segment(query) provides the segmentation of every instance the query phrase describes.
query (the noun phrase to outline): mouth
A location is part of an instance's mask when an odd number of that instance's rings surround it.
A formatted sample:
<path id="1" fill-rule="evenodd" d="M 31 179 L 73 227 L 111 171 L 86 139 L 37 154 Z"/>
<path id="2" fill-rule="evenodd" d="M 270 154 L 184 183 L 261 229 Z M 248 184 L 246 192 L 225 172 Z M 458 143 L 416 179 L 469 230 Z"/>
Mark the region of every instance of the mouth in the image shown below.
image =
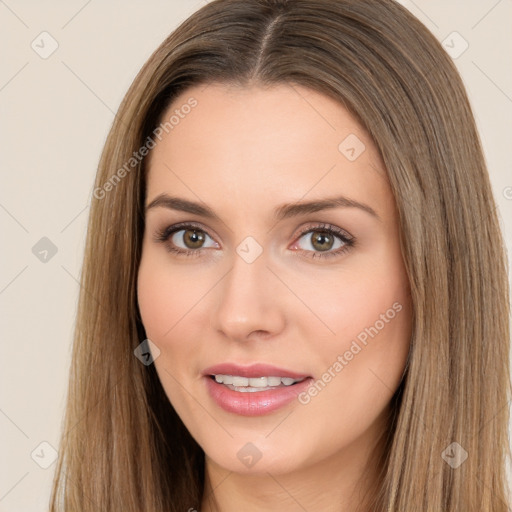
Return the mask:
<path id="1" fill-rule="evenodd" d="M 214 403 L 225 411 L 244 416 L 254 416 L 268 414 L 293 402 L 302 391 L 308 387 L 312 380 L 311 376 L 265 364 L 255 364 L 247 366 L 226 363 L 206 369 L 203 373 L 207 391 Z"/>
<path id="2" fill-rule="evenodd" d="M 239 392 L 258 392 L 265 391 L 292 386 L 306 379 L 306 377 L 296 379 L 289 377 L 272 376 L 248 377 L 233 375 L 220 374 L 210 375 L 210 378 L 216 382 L 225 386 L 229 389 Z"/>

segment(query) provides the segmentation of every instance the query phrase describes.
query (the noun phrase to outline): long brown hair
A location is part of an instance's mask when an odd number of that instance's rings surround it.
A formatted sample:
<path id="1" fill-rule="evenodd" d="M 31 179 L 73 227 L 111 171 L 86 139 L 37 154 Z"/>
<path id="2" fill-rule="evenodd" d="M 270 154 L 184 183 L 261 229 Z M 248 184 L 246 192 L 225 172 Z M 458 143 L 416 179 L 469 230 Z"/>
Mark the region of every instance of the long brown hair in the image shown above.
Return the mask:
<path id="1" fill-rule="evenodd" d="M 406 512 L 506 511 L 508 502 L 505 465 L 510 452 L 507 435 L 510 391 L 509 374 L 509 302 L 504 249 L 487 171 L 469 102 L 456 68 L 432 34 L 404 8 L 392 0 L 214 0 L 191 16 L 161 44 L 142 68 L 122 102 L 106 142 L 99 165 L 91 207 L 75 335 L 67 405 L 51 503 L 51 511 L 165 512 L 200 508 L 204 479 L 204 453 L 187 431 L 165 395 L 153 365 L 145 366 L 134 356 L 134 350 L 146 337 L 137 308 L 136 283 L 144 226 L 145 158 L 136 158 L 150 143 L 163 112 L 177 95 L 193 85 L 217 82 L 244 85 L 302 84 L 331 97 L 346 106 L 366 128 L 382 154 L 399 213 L 402 252 L 410 282 L 414 314 L 412 339 L 407 371 L 394 404 L 383 475 L 372 501 L 372 511 Z M 457 467 L 447 462 L 455 454 L 467 454 L 467 459 Z"/>

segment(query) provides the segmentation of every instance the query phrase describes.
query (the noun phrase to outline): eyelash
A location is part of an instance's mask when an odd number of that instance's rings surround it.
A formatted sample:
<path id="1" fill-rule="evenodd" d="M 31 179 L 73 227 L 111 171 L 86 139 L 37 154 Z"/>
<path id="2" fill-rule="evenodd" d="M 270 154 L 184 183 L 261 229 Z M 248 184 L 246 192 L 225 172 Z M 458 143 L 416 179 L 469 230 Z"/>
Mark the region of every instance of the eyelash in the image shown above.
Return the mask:
<path id="1" fill-rule="evenodd" d="M 318 231 L 334 236 L 341 240 L 343 246 L 334 251 L 310 251 L 298 249 L 297 251 L 308 254 L 306 257 L 315 258 L 327 258 L 339 256 L 352 248 L 355 244 L 356 239 L 345 231 L 332 225 L 323 223 L 317 223 L 319 224 L 309 225 L 301 230 L 296 238 L 297 241 L 306 234 Z M 154 238 L 156 242 L 166 244 L 166 248 L 169 252 L 188 257 L 199 257 L 205 248 L 185 250 L 173 246 L 168 244 L 169 238 L 175 233 L 181 230 L 187 230 L 189 229 L 201 231 L 213 239 L 200 225 L 193 223 L 187 222 L 173 225 L 157 231 Z"/>

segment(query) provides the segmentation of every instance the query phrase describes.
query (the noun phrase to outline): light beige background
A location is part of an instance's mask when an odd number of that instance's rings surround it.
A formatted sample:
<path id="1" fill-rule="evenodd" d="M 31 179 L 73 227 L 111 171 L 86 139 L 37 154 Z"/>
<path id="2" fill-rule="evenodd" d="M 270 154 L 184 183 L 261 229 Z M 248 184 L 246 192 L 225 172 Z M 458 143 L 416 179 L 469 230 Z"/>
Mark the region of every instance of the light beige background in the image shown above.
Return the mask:
<path id="1" fill-rule="evenodd" d="M 183 20 L 206 2 L 202 0 L 160 0 L 123 2 L 111 0 L 33 1 L 0 0 L 0 34 L 3 58 L 0 73 L 1 158 L 0 221 L 2 232 L 2 259 L 0 274 L 1 342 L 0 383 L 0 512 L 39 512 L 46 511 L 55 464 L 42 468 L 52 462 L 52 446 L 58 449 L 59 429 L 65 400 L 73 326 L 75 316 L 80 268 L 94 175 L 102 147 L 120 101 L 141 66 L 159 44 Z M 510 153 L 512 126 L 511 42 L 512 0 L 402 0 L 404 4 L 441 40 L 459 54 L 466 40 L 469 48 L 455 59 L 470 96 L 482 138 L 508 246 L 512 253 L 512 174 Z M 42 263 L 31 250 L 42 237 L 50 239 L 58 251 Z M 39 54 L 52 48 L 49 36 L 39 36 L 45 30 L 59 44 L 55 52 L 44 60 Z"/>

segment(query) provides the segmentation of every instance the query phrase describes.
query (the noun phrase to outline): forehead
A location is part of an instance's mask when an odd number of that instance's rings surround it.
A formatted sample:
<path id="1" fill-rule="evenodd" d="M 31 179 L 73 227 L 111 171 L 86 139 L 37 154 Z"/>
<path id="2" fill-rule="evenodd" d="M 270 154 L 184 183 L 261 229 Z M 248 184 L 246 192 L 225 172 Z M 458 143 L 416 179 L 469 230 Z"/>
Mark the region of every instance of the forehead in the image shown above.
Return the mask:
<path id="1" fill-rule="evenodd" d="M 271 87 L 234 87 L 221 84 L 211 84 L 188 89 L 175 99 L 162 117 L 163 136 L 151 153 L 147 189 L 147 201 L 164 191 L 193 200 L 202 200 L 215 208 L 254 210 L 261 212 L 264 207 L 285 202 L 319 198 L 339 192 L 375 204 L 388 201 L 390 193 L 382 161 L 374 143 L 360 124 L 339 102 L 306 87 L 284 84 Z"/>

